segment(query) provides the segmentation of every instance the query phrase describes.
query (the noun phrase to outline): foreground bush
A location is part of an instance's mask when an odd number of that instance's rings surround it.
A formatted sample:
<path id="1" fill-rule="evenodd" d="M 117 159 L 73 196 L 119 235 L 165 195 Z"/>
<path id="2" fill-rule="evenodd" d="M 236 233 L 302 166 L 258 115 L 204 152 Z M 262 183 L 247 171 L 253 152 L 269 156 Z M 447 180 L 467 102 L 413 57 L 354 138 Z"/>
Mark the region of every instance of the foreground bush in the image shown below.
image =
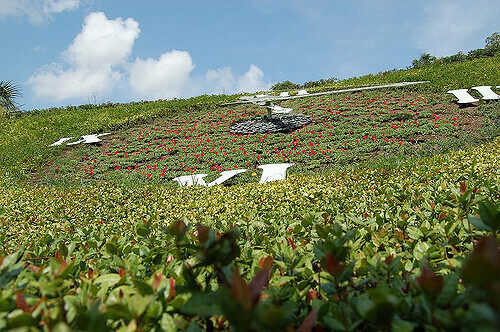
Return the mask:
<path id="1" fill-rule="evenodd" d="M 28 252 L 20 251 L 1 259 L 0 282 L 2 289 L 0 297 L 0 328 L 5 329 L 28 326 L 46 329 L 70 327 L 80 330 L 148 330 L 152 329 L 196 331 L 200 330 L 229 329 L 256 331 L 298 329 L 306 332 L 312 328 L 341 331 L 375 329 L 412 330 L 416 329 L 475 330 L 479 328 L 496 329 L 499 325 L 500 291 L 500 251 L 495 236 L 481 237 L 461 268 L 455 267 L 444 276 L 436 273 L 424 261 L 420 263 L 419 273 L 410 273 L 404 257 L 392 255 L 355 259 L 357 251 L 366 252 L 371 243 L 366 240 L 365 229 L 344 231 L 340 225 L 328 222 L 328 215 L 323 221 L 304 220 L 299 227 L 307 234 L 314 251 L 303 251 L 296 248 L 305 245 L 290 238 L 287 245 L 277 245 L 270 255 L 263 256 L 259 247 L 253 248 L 239 243 L 240 230 L 236 227 L 222 234 L 203 225 L 187 225 L 182 221 L 175 223 L 160 235 L 153 236 L 147 224 L 137 228 L 137 242 L 126 237 L 107 238 L 85 228 L 77 229 L 79 239 L 66 245 L 54 239 L 47 247 L 46 257 L 35 257 Z"/>

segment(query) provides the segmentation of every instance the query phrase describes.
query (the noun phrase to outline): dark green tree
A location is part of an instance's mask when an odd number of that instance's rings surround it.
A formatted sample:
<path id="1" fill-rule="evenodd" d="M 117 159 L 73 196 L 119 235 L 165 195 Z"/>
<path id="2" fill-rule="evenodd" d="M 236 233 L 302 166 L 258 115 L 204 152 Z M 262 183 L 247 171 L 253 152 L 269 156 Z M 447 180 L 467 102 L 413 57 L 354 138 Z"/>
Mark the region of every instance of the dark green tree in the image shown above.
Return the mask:
<path id="1" fill-rule="evenodd" d="M 281 83 L 277 83 L 272 86 L 271 89 L 271 90 L 275 91 L 284 90 L 289 90 L 296 89 L 300 88 L 300 86 L 287 80 Z"/>
<path id="2" fill-rule="evenodd" d="M 0 81 L 0 114 L 5 115 L 10 112 L 16 110 L 18 107 L 16 100 L 18 98 L 22 95 L 21 90 L 18 86 L 10 81 Z"/>
<path id="3" fill-rule="evenodd" d="M 432 64 L 436 59 L 436 57 L 431 55 L 431 54 L 426 53 L 422 53 L 419 59 L 416 59 L 412 61 L 412 67 L 415 68 L 419 68 Z"/>
<path id="4" fill-rule="evenodd" d="M 500 33 L 496 32 L 489 36 L 490 37 L 486 38 L 485 45 L 486 48 L 500 48 Z"/>

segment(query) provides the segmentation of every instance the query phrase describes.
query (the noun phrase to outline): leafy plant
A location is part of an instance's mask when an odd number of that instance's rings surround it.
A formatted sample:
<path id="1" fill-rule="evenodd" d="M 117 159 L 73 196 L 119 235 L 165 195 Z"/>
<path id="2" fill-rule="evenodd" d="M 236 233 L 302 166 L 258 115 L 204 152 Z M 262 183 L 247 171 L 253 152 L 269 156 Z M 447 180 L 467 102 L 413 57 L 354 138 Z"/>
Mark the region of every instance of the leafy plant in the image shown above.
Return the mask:
<path id="1" fill-rule="evenodd" d="M 19 87 L 10 81 L 0 81 L 0 111 L 4 116 L 8 112 L 16 110 L 18 106 L 15 100 L 21 96 L 21 91 Z"/>

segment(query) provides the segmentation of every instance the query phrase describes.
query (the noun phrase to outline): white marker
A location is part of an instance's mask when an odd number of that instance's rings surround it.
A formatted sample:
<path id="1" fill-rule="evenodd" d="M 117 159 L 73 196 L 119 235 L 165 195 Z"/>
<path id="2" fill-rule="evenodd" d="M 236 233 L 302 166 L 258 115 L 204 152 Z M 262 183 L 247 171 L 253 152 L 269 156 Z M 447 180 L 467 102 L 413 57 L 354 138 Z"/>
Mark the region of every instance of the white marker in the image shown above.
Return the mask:
<path id="1" fill-rule="evenodd" d="M 68 137 L 66 138 L 62 138 L 54 143 L 50 145 L 50 147 L 62 145 L 64 143 L 74 138 L 75 137 Z"/>
<path id="2" fill-rule="evenodd" d="M 456 98 L 457 96 L 458 100 L 457 103 L 462 104 L 467 104 L 477 102 L 480 100 L 478 99 L 476 99 L 469 94 L 467 89 L 459 89 L 457 90 L 451 90 L 446 93 L 448 93 L 453 94 Z"/>
<path id="3" fill-rule="evenodd" d="M 491 90 L 491 86 L 479 86 L 477 87 L 472 87 L 472 89 L 477 91 L 482 95 L 482 99 L 485 100 L 497 100 L 500 98 L 499 97 L 496 93 Z"/>
<path id="4" fill-rule="evenodd" d="M 263 171 L 263 173 L 260 180 L 260 184 L 273 181 L 285 180 L 286 178 L 286 170 L 290 167 L 294 165 L 293 163 L 291 164 L 286 163 L 284 164 L 270 164 L 258 166 L 259 169 L 260 167 Z"/>
<path id="5" fill-rule="evenodd" d="M 110 133 L 102 133 L 104 134 L 99 134 L 85 135 L 81 137 L 82 139 L 78 141 L 66 144 L 69 146 L 72 145 L 81 144 L 81 143 L 85 144 L 89 144 L 98 143 L 102 141 L 99 137 L 110 135 L 112 134 Z"/>

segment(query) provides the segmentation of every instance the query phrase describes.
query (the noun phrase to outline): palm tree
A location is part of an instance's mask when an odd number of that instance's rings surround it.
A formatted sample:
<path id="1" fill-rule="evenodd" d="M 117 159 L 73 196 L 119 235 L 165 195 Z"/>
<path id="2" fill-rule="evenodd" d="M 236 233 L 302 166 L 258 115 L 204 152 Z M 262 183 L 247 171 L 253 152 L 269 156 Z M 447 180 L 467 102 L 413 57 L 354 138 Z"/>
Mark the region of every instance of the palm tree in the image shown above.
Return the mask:
<path id="1" fill-rule="evenodd" d="M 18 104 L 16 103 L 15 99 L 21 96 L 21 91 L 19 87 L 11 81 L 3 82 L 5 81 L 0 81 L 0 113 L 5 115 L 9 112 L 16 110 L 18 108 Z"/>

